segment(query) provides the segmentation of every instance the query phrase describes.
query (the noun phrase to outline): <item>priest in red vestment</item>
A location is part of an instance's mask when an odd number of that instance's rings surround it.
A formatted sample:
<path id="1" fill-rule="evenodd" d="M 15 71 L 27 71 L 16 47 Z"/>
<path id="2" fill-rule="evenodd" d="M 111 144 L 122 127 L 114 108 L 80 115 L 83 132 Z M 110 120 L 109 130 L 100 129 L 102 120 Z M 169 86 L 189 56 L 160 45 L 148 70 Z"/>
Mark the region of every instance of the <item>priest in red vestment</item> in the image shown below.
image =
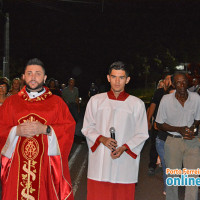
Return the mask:
<path id="1" fill-rule="evenodd" d="M 42 62 L 37 58 L 29 60 L 25 69 L 24 78 L 26 86 L 17 94 L 7 98 L 0 110 L 1 119 L 0 124 L 0 139 L 1 159 L 2 163 L 1 170 L 2 194 L 2 200 L 61 200 L 73 200 L 73 196 L 68 164 L 68 157 L 73 141 L 75 129 L 75 122 L 63 100 L 59 97 L 51 93 L 48 88 L 43 85 L 47 77 Z"/>
<path id="2" fill-rule="evenodd" d="M 125 86 L 130 80 L 129 74 L 126 65 L 120 61 L 112 64 L 109 70 L 108 80 L 111 86 L 110 92 L 98 94 L 92 97 L 88 103 L 85 114 L 82 132 L 86 136 L 89 149 L 88 177 L 87 192 L 87 200 L 134 200 L 135 194 L 135 184 L 138 180 L 139 163 L 140 159 L 140 153 L 145 142 L 148 137 L 147 120 L 145 107 L 143 102 L 138 98 L 128 94 L 124 90 Z"/>

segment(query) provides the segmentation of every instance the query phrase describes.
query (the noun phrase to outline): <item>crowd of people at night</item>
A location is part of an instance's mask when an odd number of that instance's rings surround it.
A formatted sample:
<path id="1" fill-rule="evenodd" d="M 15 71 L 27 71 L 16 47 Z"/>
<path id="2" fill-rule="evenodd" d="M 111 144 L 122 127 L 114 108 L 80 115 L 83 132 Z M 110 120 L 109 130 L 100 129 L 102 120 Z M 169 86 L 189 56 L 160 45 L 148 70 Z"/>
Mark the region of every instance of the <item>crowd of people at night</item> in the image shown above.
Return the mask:
<path id="1" fill-rule="evenodd" d="M 148 106 L 140 99 L 126 92 L 125 87 L 130 81 L 130 73 L 126 64 L 120 61 L 116 61 L 109 66 L 108 70 L 107 79 L 111 89 L 106 92 L 101 92 L 93 81 L 88 88 L 88 100 L 84 115 L 81 133 L 87 143 L 89 151 L 87 185 L 87 200 L 134 200 L 136 184 L 138 180 L 140 154 L 146 141 L 150 141 L 149 161 L 147 175 L 154 176 L 157 167 L 162 167 L 163 179 L 163 196 L 166 196 L 166 200 L 178 200 L 178 185 L 169 185 L 167 181 L 179 176 L 175 174 L 167 174 L 165 169 L 200 169 L 200 140 L 198 135 L 200 120 L 200 84 L 197 78 L 193 78 L 193 85 L 189 88 L 187 76 L 181 72 L 177 72 L 172 75 L 167 73 L 158 83 L 152 98 Z M 45 68 L 43 62 L 37 58 L 29 60 L 25 66 L 23 74 L 20 78 L 16 77 L 11 81 L 5 77 L 0 78 L 0 112 L 1 116 L 0 127 L 1 174 L 2 192 L 2 200 L 15 199 L 23 199 L 74 200 L 68 164 L 68 159 L 71 148 L 74 141 L 76 125 L 79 121 L 81 109 L 79 91 L 74 78 L 70 78 L 67 82 L 61 84 L 54 78 L 47 79 Z M 186 186 L 185 193 L 185 200 L 198 200 L 198 186 L 194 186 Z M 190 174 L 190 177 L 198 178 L 200 174 Z"/>

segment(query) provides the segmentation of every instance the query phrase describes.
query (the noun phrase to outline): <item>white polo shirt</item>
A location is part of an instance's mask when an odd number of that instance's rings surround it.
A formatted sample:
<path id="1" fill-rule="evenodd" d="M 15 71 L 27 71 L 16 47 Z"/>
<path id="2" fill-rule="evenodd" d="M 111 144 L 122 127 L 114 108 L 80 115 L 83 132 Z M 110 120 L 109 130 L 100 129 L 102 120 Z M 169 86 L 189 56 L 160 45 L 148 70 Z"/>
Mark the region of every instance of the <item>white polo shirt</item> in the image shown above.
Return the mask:
<path id="1" fill-rule="evenodd" d="M 179 127 L 188 126 L 186 127 L 191 127 L 195 119 L 196 120 L 200 120 L 200 96 L 196 93 L 188 91 L 188 97 L 183 107 L 176 98 L 175 95 L 176 92 L 170 94 L 164 95 L 162 99 L 161 100 L 156 118 L 156 122 L 160 124 L 166 123 L 172 126 Z M 180 133 L 176 132 L 171 132 L 167 131 L 171 134 L 176 135 L 180 135 Z"/>

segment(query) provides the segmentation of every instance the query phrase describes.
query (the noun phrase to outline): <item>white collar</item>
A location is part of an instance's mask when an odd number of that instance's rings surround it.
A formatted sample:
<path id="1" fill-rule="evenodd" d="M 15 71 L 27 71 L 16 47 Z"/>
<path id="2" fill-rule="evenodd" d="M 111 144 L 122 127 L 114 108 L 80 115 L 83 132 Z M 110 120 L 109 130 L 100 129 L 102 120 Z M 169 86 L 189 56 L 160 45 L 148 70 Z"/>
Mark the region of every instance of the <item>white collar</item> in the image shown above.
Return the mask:
<path id="1" fill-rule="evenodd" d="M 30 99 L 36 98 L 44 93 L 45 93 L 46 89 L 44 88 L 45 89 L 40 92 L 30 92 L 26 91 Z"/>

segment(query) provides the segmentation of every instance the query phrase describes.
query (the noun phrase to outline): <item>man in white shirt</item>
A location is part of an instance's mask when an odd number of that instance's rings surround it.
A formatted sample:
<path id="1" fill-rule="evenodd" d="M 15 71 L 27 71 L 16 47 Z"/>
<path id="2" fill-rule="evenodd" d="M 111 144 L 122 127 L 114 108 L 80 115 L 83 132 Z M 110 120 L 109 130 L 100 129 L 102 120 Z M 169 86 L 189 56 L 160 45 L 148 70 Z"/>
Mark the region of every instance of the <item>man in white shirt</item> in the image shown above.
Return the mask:
<path id="1" fill-rule="evenodd" d="M 182 169 L 182 165 L 188 169 L 196 169 L 200 167 L 200 143 L 197 134 L 197 128 L 200 122 L 200 98 L 198 94 L 187 90 L 188 86 L 188 81 L 186 75 L 181 73 L 177 73 L 174 77 L 174 84 L 176 92 L 163 96 L 163 97 L 160 103 L 156 119 L 157 125 L 158 128 L 169 133 L 169 134 L 165 143 L 165 159 L 166 167 L 172 169 Z M 185 200 L 198 200 L 198 186 L 187 186 L 185 194 Z M 166 200 L 178 200 L 178 186 L 167 186 L 166 193 Z M 169 174 L 168 177 L 172 177 Z"/>

